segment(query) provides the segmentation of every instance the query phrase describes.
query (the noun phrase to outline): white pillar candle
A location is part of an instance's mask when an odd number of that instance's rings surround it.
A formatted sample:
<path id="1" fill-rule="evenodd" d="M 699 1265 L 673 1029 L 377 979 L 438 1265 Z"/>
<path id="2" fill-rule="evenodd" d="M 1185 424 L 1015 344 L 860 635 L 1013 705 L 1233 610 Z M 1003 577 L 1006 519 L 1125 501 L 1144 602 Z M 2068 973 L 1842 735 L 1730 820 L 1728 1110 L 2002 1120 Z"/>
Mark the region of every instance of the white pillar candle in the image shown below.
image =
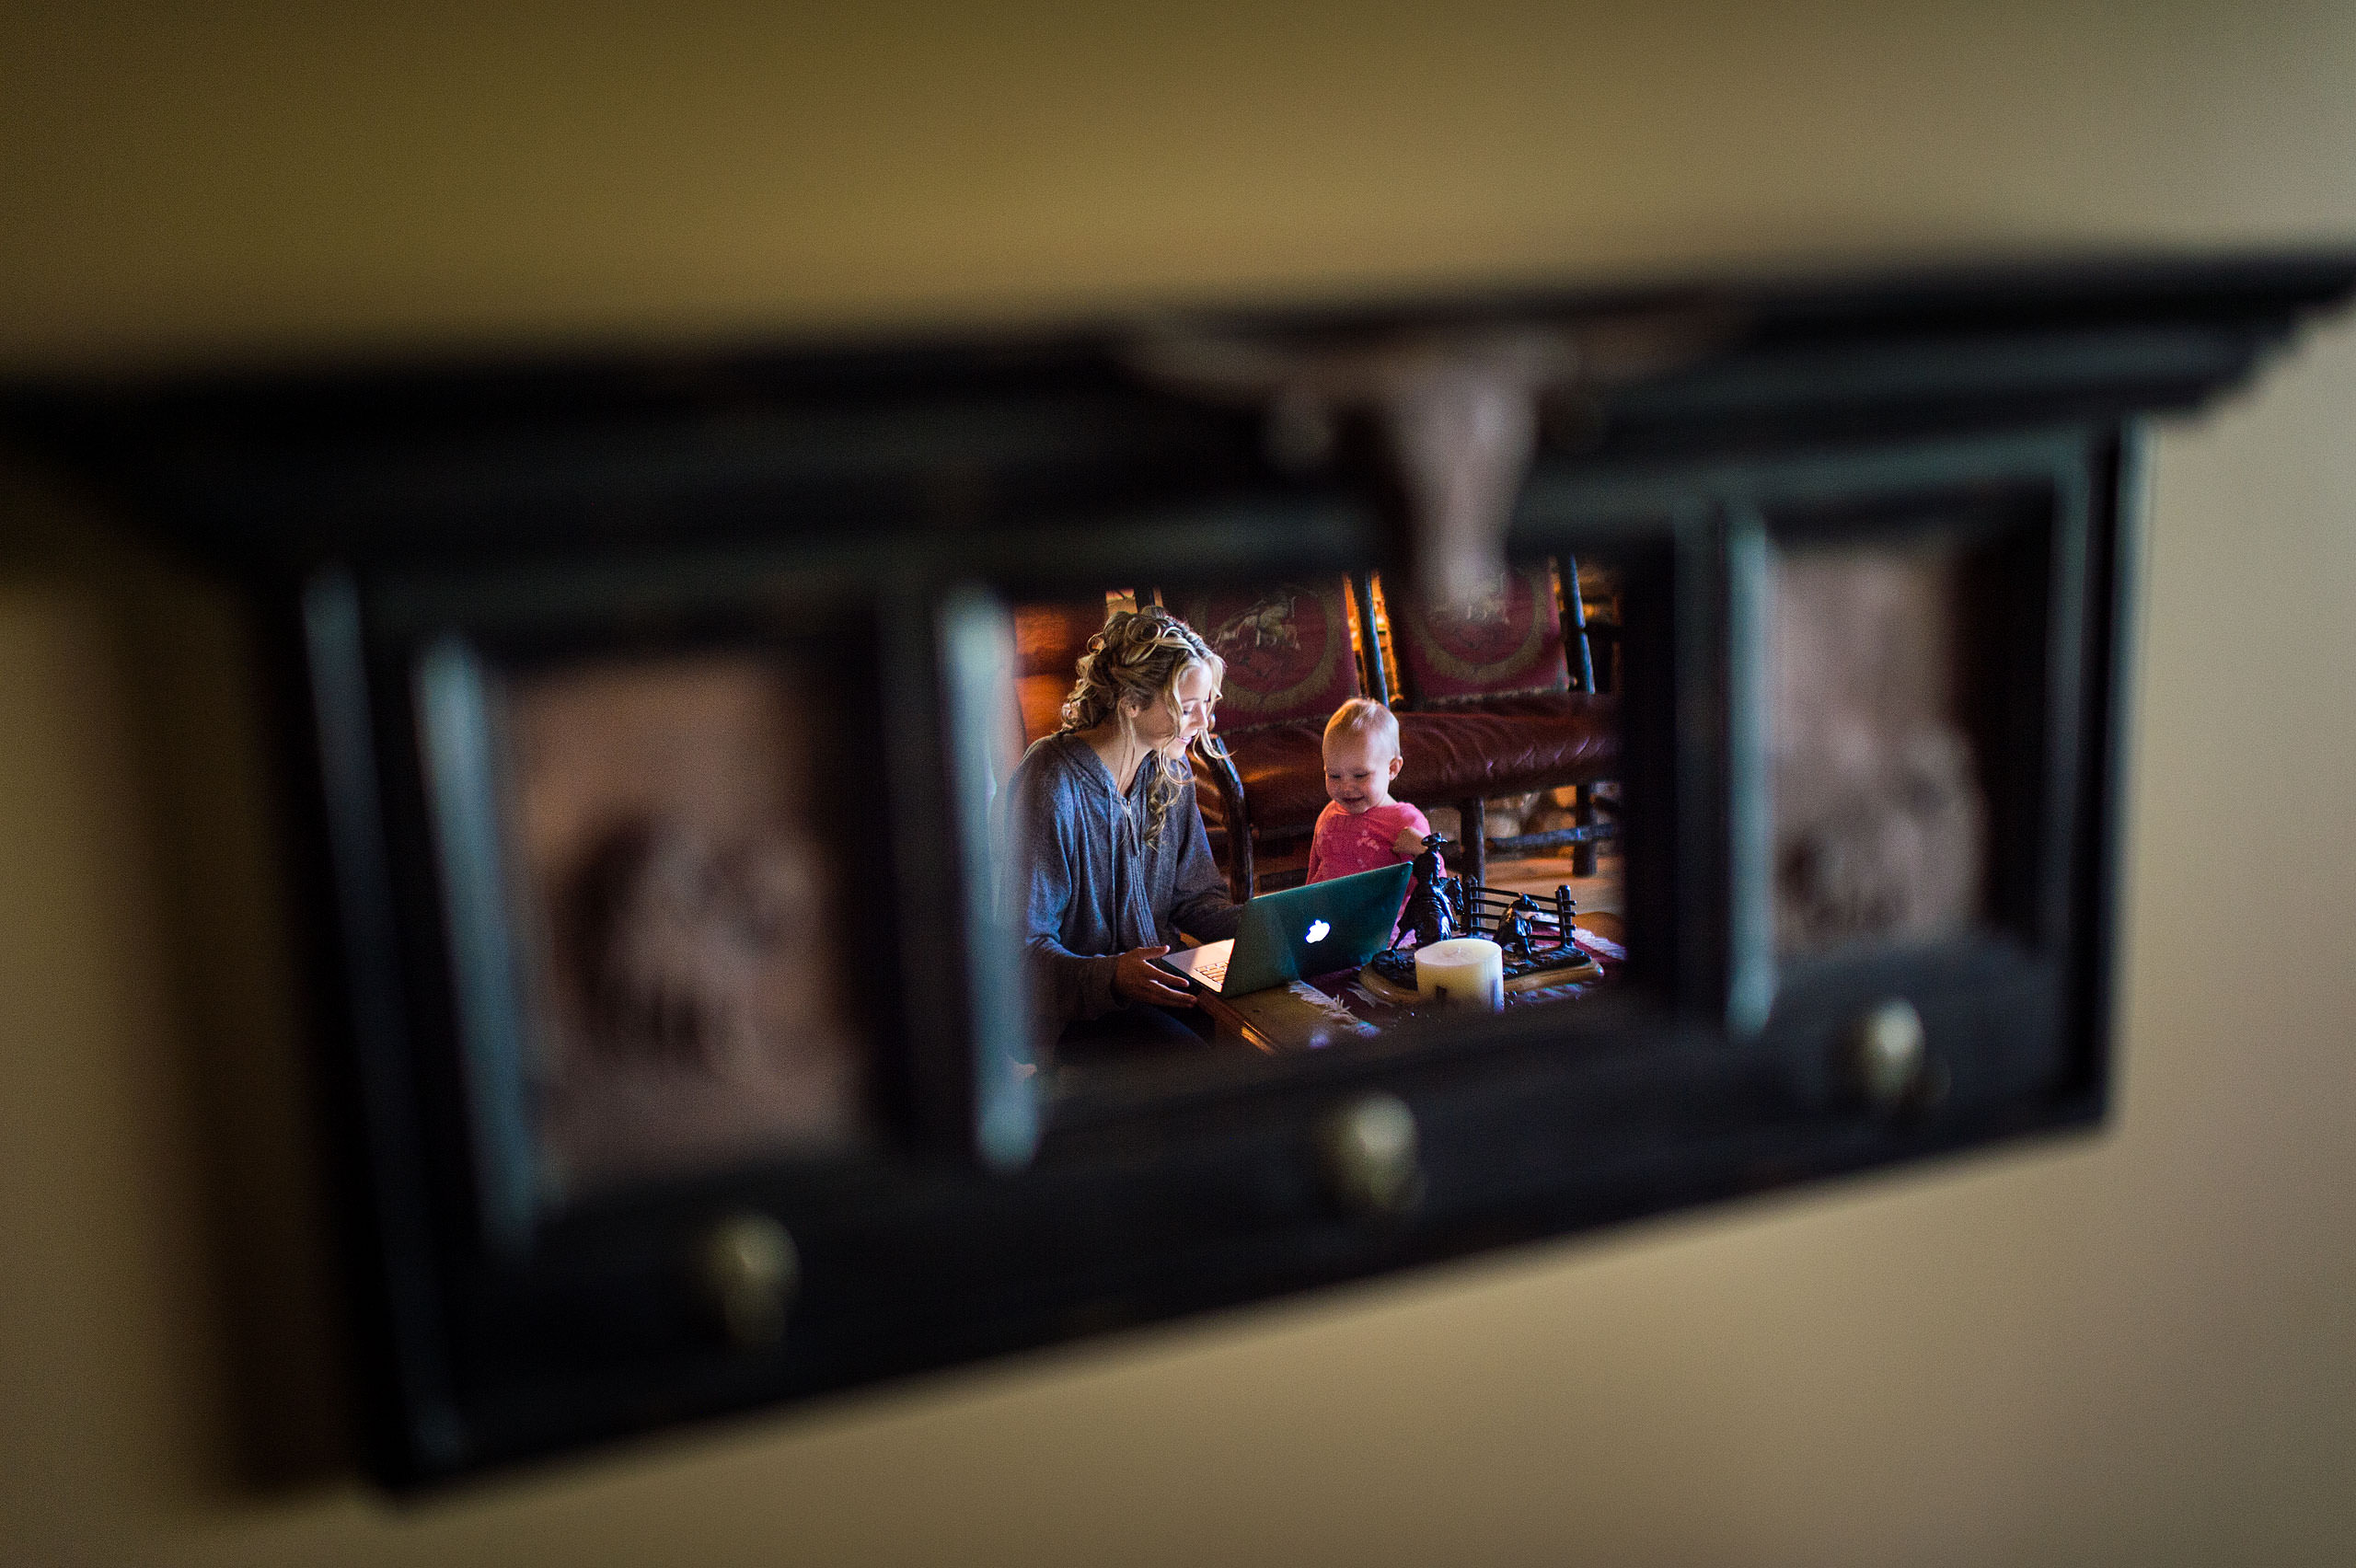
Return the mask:
<path id="1" fill-rule="evenodd" d="M 1479 938 L 1455 938 L 1415 950 L 1417 990 L 1425 1000 L 1496 1011 L 1503 1007 L 1503 951 L 1497 942 Z"/>

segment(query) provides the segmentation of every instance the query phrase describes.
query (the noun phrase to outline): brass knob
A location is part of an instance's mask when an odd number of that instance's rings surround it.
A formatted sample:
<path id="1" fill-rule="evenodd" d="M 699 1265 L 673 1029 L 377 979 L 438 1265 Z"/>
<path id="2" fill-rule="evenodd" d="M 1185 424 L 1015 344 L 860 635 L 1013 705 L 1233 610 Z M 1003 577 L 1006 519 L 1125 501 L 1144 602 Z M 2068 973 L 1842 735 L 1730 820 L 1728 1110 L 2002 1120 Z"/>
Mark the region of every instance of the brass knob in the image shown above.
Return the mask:
<path id="1" fill-rule="evenodd" d="M 777 1343 L 783 1335 L 789 1307 L 799 1286 L 799 1252 L 789 1231 L 775 1218 L 761 1213 L 744 1213 L 719 1221 L 702 1237 L 697 1260 L 699 1281 L 718 1313 L 729 1341 L 747 1349 Z"/>
<path id="2" fill-rule="evenodd" d="M 1895 1110 L 1917 1099 L 1926 1080 L 1927 1034 L 1918 1009 L 1901 997 L 1884 1000 L 1863 1013 L 1854 1027 L 1850 1041 L 1851 1066 L 1858 1087 L 1870 1102 L 1883 1110 Z"/>
<path id="3" fill-rule="evenodd" d="M 1417 1126 L 1412 1110 L 1398 1097 L 1385 1091 L 1361 1095 L 1330 1113 L 1319 1123 L 1317 1140 L 1327 1185 L 1337 1202 L 1353 1212 L 1369 1216 L 1395 1216 L 1411 1210 L 1421 1198 L 1425 1183 L 1419 1163 Z"/>

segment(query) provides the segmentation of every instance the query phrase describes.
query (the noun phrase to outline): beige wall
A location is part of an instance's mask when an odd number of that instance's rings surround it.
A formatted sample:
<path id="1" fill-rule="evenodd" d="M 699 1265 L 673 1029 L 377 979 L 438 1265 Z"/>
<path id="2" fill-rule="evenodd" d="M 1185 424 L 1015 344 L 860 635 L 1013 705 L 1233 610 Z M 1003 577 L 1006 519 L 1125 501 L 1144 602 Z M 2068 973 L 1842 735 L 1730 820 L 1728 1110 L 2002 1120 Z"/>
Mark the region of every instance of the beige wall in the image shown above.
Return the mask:
<path id="1" fill-rule="evenodd" d="M 272 1149 L 266 1046 L 284 1031 L 255 890 L 237 877 L 260 818 L 215 730 L 236 712 L 204 659 L 221 629 L 202 605 L 169 622 L 97 547 L 41 541 L 38 497 L 0 490 L 0 1562 L 133 1563 L 1137 1562 L 2347 1562 L 2356 1551 L 2356 329 L 2306 345 L 2256 392 L 2160 442 L 2134 754 L 2120 1106 L 2100 1136 L 1783 1197 L 653 1444 L 395 1512 L 349 1483 L 260 1493 L 234 1481 L 218 1274 L 290 1224 L 269 1156 L 226 1160 L 193 1127 L 224 1119 Z M 414 7 L 325 29 L 305 6 L 49 8 L 0 26 L 0 366 L 757 330 L 1506 274 L 1571 276 L 1775 258 L 2135 239 L 2235 243 L 2356 235 L 2356 9 L 2218 5 L 1648 6 L 1641 22 L 1552 6 L 1154 8 L 1156 21 L 1055 9 L 744 6 L 734 17 L 572 5 Z M 207 1169 L 257 1205 L 219 1228 L 198 1198 Z M 301 1301 L 270 1299 L 241 1320 L 299 1323 Z M 299 1334 L 271 1362 L 302 1384 Z"/>

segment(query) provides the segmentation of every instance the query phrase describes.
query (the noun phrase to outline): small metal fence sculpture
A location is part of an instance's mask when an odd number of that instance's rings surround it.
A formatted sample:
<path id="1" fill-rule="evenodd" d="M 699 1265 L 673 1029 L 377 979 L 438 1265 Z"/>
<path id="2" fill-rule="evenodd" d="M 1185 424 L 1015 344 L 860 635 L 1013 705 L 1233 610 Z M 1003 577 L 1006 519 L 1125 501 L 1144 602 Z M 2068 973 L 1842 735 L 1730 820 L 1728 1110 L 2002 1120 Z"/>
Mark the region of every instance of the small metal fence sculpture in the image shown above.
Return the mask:
<path id="1" fill-rule="evenodd" d="M 1454 846 L 1436 836 L 1425 838 L 1423 851 L 1413 862 L 1415 880 L 1392 945 L 1370 962 L 1369 966 L 1380 978 L 1408 990 L 1415 989 L 1415 949 L 1398 946 L 1398 937 L 1413 932 L 1417 947 L 1455 937 L 1485 937 L 1504 949 L 1504 979 L 1508 984 L 1550 971 L 1580 968 L 1593 963 L 1573 936 L 1577 907 L 1567 884 L 1559 884 L 1545 904 L 1531 895 L 1486 886 L 1441 870 L 1440 852 Z"/>

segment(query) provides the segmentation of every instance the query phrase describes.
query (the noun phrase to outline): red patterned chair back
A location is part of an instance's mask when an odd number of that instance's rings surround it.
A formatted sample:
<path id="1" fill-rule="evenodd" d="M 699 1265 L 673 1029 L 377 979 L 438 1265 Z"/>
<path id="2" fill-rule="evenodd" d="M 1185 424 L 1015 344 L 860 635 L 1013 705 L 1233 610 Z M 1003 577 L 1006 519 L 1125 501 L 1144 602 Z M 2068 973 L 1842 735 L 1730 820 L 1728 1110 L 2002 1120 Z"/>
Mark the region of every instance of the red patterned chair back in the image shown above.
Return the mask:
<path id="1" fill-rule="evenodd" d="M 1487 590 L 1464 605 L 1426 606 L 1404 590 L 1384 595 L 1404 696 L 1415 708 L 1445 708 L 1497 697 L 1571 690 L 1561 608 L 1553 563 L 1513 566 Z"/>
<path id="2" fill-rule="evenodd" d="M 1217 724 L 1220 732 L 1240 734 L 1277 724 L 1313 719 L 1321 725 L 1343 701 L 1363 694 L 1346 579 L 1328 581 L 1274 584 L 1259 592 L 1214 592 L 1173 596 L 1169 605 L 1227 663 Z"/>

